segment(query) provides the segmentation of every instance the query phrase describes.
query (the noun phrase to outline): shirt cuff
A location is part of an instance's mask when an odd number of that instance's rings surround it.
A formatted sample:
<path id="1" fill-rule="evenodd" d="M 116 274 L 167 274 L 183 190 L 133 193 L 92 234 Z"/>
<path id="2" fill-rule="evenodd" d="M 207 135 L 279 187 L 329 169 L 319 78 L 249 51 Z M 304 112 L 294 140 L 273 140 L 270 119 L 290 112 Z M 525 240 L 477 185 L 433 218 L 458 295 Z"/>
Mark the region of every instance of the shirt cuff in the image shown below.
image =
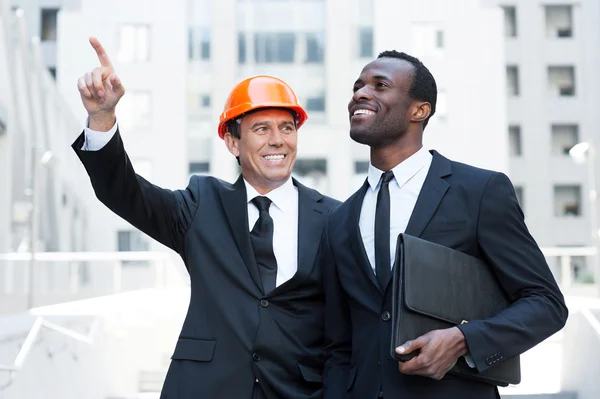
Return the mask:
<path id="1" fill-rule="evenodd" d="M 476 368 L 476 366 L 473 359 L 470 354 L 468 354 L 464 356 L 464 358 L 467 364 L 470 368 Z"/>
<path id="2" fill-rule="evenodd" d="M 118 119 L 115 123 L 111 129 L 107 132 L 101 132 L 93 130 L 89 128 L 89 116 L 86 120 L 84 131 L 84 143 L 81 150 L 86 151 L 96 151 L 102 149 L 113 137 L 117 130 L 118 124 Z"/>

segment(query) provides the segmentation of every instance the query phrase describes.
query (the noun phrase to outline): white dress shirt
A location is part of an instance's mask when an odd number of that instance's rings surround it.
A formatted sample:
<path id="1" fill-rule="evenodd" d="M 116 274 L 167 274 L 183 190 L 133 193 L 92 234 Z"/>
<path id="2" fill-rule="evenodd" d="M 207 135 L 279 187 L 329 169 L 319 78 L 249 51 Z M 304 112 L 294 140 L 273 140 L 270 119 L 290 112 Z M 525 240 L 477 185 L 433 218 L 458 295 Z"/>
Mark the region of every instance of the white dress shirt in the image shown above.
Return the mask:
<path id="1" fill-rule="evenodd" d="M 277 287 L 293 277 L 297 270 L 298 234 L 298 192 L 290 177 L 284 184 L 266 194 L 272 203 L 269 209 L 269 213 L 273 220 L 274 227 L 273 244 L 274 255 L 277 261 L 277 272 L 276 285 Z M 250 232 L 259 218 L 259 212 L 257 207 L 252 203 L 252 199 L 260 195 L 245 179 L 244 182 L 246 187 L 248 206 L 248 217 Z"/>
<path id="2" fill-rule="evenodd" d="M 276 287 L 292 278 L 297 271 L 298 233 L 298 192 L 290 177 L 284 184 L 265 195 L 272 201 L 269 212 L 273 220 L 274 227 L 273 248 L 275 257 L 277 261 L 277 268 Z M 107 144 L 117 131 L 117 122 L 108 132 L 100 132 L 85 128 L 84 133 L 85 138 L 82 150 L 89 151 L 99 150 Z M 258 208 L 250 201 L 260 194 L 244 179 L 247 195 L 248 219 L 249 231 L 251 231 L 259 216 Z"/>
<path id="3" fill-rule="evenodd" d="M 404 233 L 429 170 L 432 160 L 432 154 L 423 147 L 391 170 L 395 177 L 389 182 L 390 202 L 390 270 L 394 262 L 397 238 L 400 233 Z M 368 172 L 368 179 L 369 187 L 365 195 L 360 213 L 359 226 L 364 246 L 373 271 L 375 272 L 375 248 L 374 244 L 375 224 L 375 217 L 377 198 L 379 192 L 381 175 L 385 172 L 379 170 L 370 164 Z"/>

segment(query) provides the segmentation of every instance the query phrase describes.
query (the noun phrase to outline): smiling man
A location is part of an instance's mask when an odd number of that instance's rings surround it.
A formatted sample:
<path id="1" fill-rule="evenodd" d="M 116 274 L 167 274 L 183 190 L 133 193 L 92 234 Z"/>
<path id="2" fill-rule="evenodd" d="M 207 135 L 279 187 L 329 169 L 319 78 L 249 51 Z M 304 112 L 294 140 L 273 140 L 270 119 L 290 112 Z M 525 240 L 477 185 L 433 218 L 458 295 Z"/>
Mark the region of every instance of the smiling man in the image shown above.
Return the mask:
<path id="1" fill-rule="evenodd" d="M 435 151 L 427 151 L 423 146 L 423 131 L 435 112 L 437 92 L 435 80 L 427 68 L 417 59 L 404 53 L 389 50 L 364 67 L 353 88 L 353 95 L 348 105 L 351 139 L 370 147 L 370 164 L 367 178 L 362 188 L 331 213 L 320 258 L 323 264 L 326 299 L 326 345 L 328 357 L 325 370 L 325 399 L 437 399 L 448 398 L 497 399 L 499 395 L 495 386 L 446 374 L 458 362 L 465 362 L 480 372 L 524 352 L 562 328 L 568 313 L 563 297 L 541 251 L 528 231 L 511 182 L 504 174 L 451 161 Z M 420 354 L 405 363 L 399 363 L 390 356 L 392 296 L 391 271 L 395 259 L 396 239 L 401 232 L 458 250 L 486 261 L 513 305 L 493 317 L 441 330 L 434 330 L 395 349 L 397 353 L 410 353 L 418 349 Z M 437 292 L 428 292 L 433 298 Z"/>
<path id="2" fill-rule="evenodd" d="M 322 388 L 324 325 L 321 271 L 315 262 L 327 216 L 338 202 L 302 185 L 291 177 L 297 150 L 297 132 L 307 118 L 293 91 L 285 82 L 270 76 L 255 76 L 240 82 L 231 92 L 221 115 L 218 133 L 241 166 L 241 175 L 233 185 L 212 177 L 193 176 L 186 190 L 171 191 L 157 187 L 135 173 L 126 153 L 116 120 L 116 105 L 125 92 L 104 49 L 96 38 L 90 38 L 102 65 L 80 78 L 78 84 L 83 104 L 89 115 L 89 125 L 72 146 L 89 174 L 96 196 L 110 209 L 142 231 L 180 254 L 190 274 L 191 295 L 188 313 L 175 349 L 161 396 L 165 399 L 230 398 L 250 399 L 322 398 Z"/>

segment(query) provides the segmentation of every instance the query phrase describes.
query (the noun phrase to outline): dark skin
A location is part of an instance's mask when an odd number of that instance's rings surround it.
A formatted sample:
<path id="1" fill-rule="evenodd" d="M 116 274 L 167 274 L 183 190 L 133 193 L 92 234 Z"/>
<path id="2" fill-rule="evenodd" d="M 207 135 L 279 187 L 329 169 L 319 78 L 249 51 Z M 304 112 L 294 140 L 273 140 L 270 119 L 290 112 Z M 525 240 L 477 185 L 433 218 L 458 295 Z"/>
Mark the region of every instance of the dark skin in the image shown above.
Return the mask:
<path id="1" fill-rule="evenodd" d="M 370 146 L 370 161 L 377 169 L 385 171 L 392 169 L 421 149 L 423 145 L 423 123 L 430 115 L 431 107 L 429 103 L 411 98 L 408 93 L 413 80 L 414 66 L 407 61 L 394 58 L 379 58 L 365 66 L 354 85 L 354 94 L 348 105 L 350 120 L 350 136 L 354 141 Z M 464 335 L 456 326 L 452 328 L 432 331 L 405 343 L 396 349 L 397 354 L 404 354 L 419 350 L 419 355 L 406 362 L 399 362 L 399 369 L 402 374 L 419 375 L 438 380 L 443 378 L 456 363 L 458 359 L 468 353 Z"/>

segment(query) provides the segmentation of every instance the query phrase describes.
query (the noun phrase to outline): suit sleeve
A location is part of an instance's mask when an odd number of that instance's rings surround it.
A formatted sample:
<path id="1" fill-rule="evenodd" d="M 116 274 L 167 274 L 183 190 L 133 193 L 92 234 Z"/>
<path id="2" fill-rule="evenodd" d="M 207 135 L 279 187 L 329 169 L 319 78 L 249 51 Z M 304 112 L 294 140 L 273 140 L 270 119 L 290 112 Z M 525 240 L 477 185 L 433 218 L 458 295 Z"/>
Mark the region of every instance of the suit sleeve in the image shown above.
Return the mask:
<path id="1" fill-rule="evenodd" d="M 352 328 L 347 297 L 338 277 L 337 266 L 328 238 L 328 228 L 326 228 L 322 238 L 321 248 L 318 259 L 323 275 L 325 302 L 325 348 L 326 358 L 324 370 L 324 399 L 340 399 L 345 398 L 349 380 L 349 374 L 351 355 Z"/>
<path id="2" fill-rule="evenodd" d="M 564 299 L 540 249 L 528 230 L 512 184 L 506 175 L 496 172 L 488 181 L 481 200 L 477 231 L 478 244 L 499 282 L 512 303 L 510 307 L 488 319 L 470 322 L 459 327 L 464 334 L 470 351 L 478 371 L 482 372 L 496 362 L 500 362 L 521 354 L 561 329 L 565 324 L 568 314 Z"/>
<path id="3" fill-rule="evenodd" d="M 83 132 L 71 146 L 83 164 L 89 176 L 97 198 L 112 211 L 140 230 L 161 243 L 181 254 L 183 250 L 184 237 L 198 206 L 198 186 L 197 179 L 192 179 L 186 190 L 178 190 L 174 191 L 161 188 L 154 185 L 135 173 L 129 158 L 125 151 L 121 137 L 118 131 L 105 146 L 96 151 L 83 151 L 82 147 L 85 139 Z"/>

